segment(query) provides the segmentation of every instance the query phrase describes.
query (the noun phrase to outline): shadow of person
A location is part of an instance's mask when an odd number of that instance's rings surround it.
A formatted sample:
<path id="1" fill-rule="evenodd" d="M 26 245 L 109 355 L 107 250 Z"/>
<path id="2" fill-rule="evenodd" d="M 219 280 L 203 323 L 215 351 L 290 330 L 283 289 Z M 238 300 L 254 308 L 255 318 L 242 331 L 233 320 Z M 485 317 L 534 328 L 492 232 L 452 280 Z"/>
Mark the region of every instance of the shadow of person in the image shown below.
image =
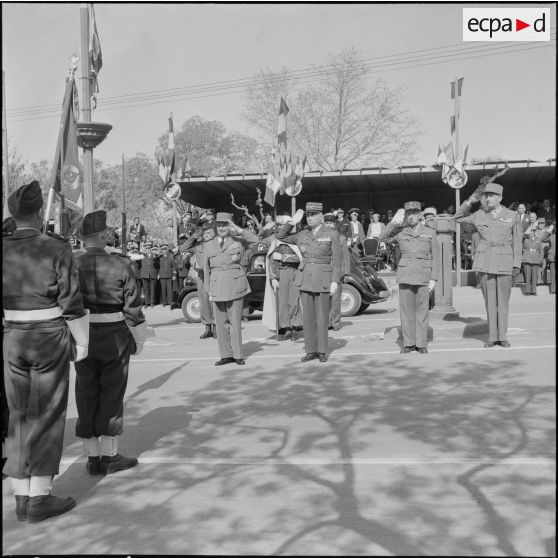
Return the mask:
<path id="1" fill-rule="evenodd" d="M 270 343 L 258 341 L 250 341 L 243 344 L 242 347 L 242 353 L 246 358 L 258 352 L 262 351 L 264 346 L 276 346 L 276 343 Z M 276 339 L 275 335 L 271 338 L 267 338 L 271 341 Z"/>

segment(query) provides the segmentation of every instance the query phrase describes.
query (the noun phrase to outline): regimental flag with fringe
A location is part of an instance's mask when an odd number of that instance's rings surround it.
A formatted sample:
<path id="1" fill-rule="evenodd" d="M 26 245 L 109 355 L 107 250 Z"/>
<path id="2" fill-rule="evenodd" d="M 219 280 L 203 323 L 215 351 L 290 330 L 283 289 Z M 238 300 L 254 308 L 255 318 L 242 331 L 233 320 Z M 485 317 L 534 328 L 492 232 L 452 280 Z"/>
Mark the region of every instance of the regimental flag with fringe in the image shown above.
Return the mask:
<path id="1" fill-rule="evenodd" d="M 71 227 L 83 216 L 83 185 L 80 181 L 80 167 L 77 138 L 77 127 L 74 110 L 77 93 L 74 78 L 67 79 L 63 104 L 62 115 L 53 166 L 52 187 L 55 192 L 64 196 L 68 219 Z"/>
<path id="2" fill-rule="evenodd" d="M 102 55 L 99 37 L 98 34 L 93 4 L 89 4 L 89 35 L 90 39 L 89 48 L 89 60 L 91 72 L 92 84 L 92 89 L 93 109 L 97 108 L 97 95 L 99 91 L 98 80 L 98 75 L 102 65 Z"/>

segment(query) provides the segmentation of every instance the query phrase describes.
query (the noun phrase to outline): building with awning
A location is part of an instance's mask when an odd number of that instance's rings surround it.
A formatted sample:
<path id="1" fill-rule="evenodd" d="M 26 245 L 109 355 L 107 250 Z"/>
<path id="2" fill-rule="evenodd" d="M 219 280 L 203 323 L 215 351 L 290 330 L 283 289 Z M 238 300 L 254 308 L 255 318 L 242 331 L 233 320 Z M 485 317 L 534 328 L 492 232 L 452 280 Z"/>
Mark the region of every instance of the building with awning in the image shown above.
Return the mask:
<path id="1" fill-rule="evenodd" d="M 441 181 L 441 167 L 415 165 L 396 168 L 384 168 L 380 167 L 333 171 L 313 171 L 306 173 L 302 181 L 302 191 L 296 198 L 296 208 L 304 208 L 306 201 L 323 201 L 324 210 L 340 207 L 346 208 L 358 207 L 364 212 L 372 207 L 381 213 L 402 207 L 405 201 L 413 200 L 424 201 L 426 205 L 433 205 L 442 210 L 450 205 L 455 205 L 456 199 L 455 191 Z M 503 204 L 509 206 L 513 201 L 533 202 L 547 198 L 554 202 L 556 183 L 556 158 L 542 162 L 529 160 L 509 161 L 488 161 L 464 167 L 468 176 L 468 182 L 459 192 L 461 202 L 467 198 L 477 187 L 482 176 L 494 174 L 507 166 L 509 170 L 496 181 L 504 186 Z M 181 199 L 201 208 L 214 208 L 218 210 L 232 210 L 231 193 L 237 205 L 246 205 L 252 213 L 256 210 L 257 189 L 263 200 L 267 174 L 231 174 L 224 176 L 193 176 L 179 182 L 181 189 Z M 276 208 L 278 212 L 291 211 L 291 198 L 287 195 L 276 195 Z M 265 202 L 264 209 L 272 209 Z"/>

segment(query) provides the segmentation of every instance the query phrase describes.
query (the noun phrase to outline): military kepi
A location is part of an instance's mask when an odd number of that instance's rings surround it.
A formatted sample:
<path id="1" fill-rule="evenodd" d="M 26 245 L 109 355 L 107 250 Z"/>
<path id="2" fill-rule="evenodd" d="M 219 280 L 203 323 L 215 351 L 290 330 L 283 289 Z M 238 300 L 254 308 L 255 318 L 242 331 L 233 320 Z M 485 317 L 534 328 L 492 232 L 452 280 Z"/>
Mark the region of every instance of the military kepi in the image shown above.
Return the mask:
<path id="1" fill-rule="evenodd" d="M 218 212 L 216 215 L 216 222 L 227 222 L 232 219 L 232 214 L 230 213 L 222 212 Z"/>
<path id="2" fill-rule="evenodd" d="M 336 220 L 336 216 L 332 213 L 327 213 L 325 214 L 324 215 L 324 222 L 335 222 Z"/>
<path id="3" fill-rule="evenodd" d="M 107 228 L 106 224 L 106 220 L 107 214 L 105 210 L 99 210 L 86 214 L 82 220 L 79 226 L 79 231 L 82 236 L 86 236 L 100 232 Z"/>
<path id="4" fill-rule="evenodd" d="M 421 210 L 421 206 L 420 202 L 416 201 L 409 201 L 404 204 L 404 209 L 406 212 L 409 211 L 419 211 Z"/>
<path id="5" fill-rule="evenodd" d="M 485 188 L 484 191 L 486 193 L 491 193 L 499 195 L 503 195 L 503 188 L 501 185 L 494 183 L 488 183 Z"/>
<path id="6" fill-rule="evenodd" d="M 323 204 L 320 202 L 308 202 L 307 201 L 305 210 L 308 214 L 308 212 L 313 213 L 321 213 L 323 210 Z"/>
<path id="7" fill-rule="evenodd" d="M 38 182 L 34 180 L 29 184 L 22 186 L 9 196 L 8 201 L 8 208 L 11 215 L 16 218 L 36 212 L 43 206 L 43 201 L 41 188 Z"/>

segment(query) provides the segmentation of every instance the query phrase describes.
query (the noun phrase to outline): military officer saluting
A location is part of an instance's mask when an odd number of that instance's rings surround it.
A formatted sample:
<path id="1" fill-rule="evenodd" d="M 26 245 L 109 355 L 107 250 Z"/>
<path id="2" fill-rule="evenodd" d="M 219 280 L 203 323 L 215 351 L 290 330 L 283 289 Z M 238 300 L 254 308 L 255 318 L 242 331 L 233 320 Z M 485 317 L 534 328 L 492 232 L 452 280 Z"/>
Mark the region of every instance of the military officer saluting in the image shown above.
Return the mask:
<path id="1" fill-rule="evenodd" d="M 297 245 L 302 255 L 302 260 L 296 273 L 294 284 L 300 289 L 303 312 L 303 325 L 306 355 L 302 358 L 302 362 L 318 359 L 321 363 L 327 361 L 329 310 L 331 297 L 340 287 L 342 264 L 342 253 L 338 232 L 325 227 L 323 223 L 323 205 L 319 202 L 309 202 L 305 205 L 308 228 L 295 234 L 289 234 L 293 227 L 301 220 L 303 212 L 301 211 L 278 231 L 277 238 Z"/>
<path id="2" fill-rule="evenodd" d="M 235 362 L 240 365 L 244 365 L 245 361 L 242 354 L 241 326 L 243 305 L 243 297 L 251 291 L 246 275 L 245 268 L 241 266 L 243 254 L 251 242 L 258 242 L 257 236 L 249 231 L 241 229 L 232 222 L 232 214 L 219 212 L 216 217 L 216 224 L 217 236 L 205 245 L 204 250 L 203 268 L 204 272 L 204 285 L 210 296 L 213 306 L 220 359 L 214 364 L 218 366 Z"/>
<path id="3" fill-rule="evenodd" d="M 522 258 L 522 241 L 523 229 L 520 221 L 516 219 L 516 213 L 501 205 L 503 187 L 495 183 L 488 183 L 484 188 L 480 187 L 457 210 L 454 217 L 456 222 L 472 224 L 479 234 L 479 241 L 474 257 L 472 269 L 478 272 L 480 286 L 485 300 L 489 330 L 489 336 L 484 348 L 488 348 L 498 345 L 505 347 L 510 347 L 507 337 L 509 306 L 512 282 L 512 276 L 519 274 Z M 471 206 L 479 200 L 482 208 L 470 215 Z"/>
<path id="4" fill-rule="evenodd" d="M 398 210 L 392 220 L 379 235 L 378 240 L 385 241 L 391 238 L 396 240 L 401 250 L 401 257 L 397 271 L 397 281 L 399 285 L 399 299 L 401 326 L 403 342 L 401 353 L 408 353 L 414 350 L 422 354 L 427 353 L 427 340 L 429 317 L 429 292 L 434 288 L 439 272 L 439 248 L 435 230 L 421 223 L 419 218 L 421 210 L 420 202 L 411 201 L 404 204 L 404 208 Z"/>
<path id="5" fill-rule="evenodd" d="M 73 498 L 59 498 L 49 493 L 53 476 L 58 474 L 63 445 L 69 386 L 70 357 L 77 362 L 87 356 L 89 339 L 88 314 L 84 307 L 71 247 L 63 238 L 40 233 L 43 223 L 43 199 L 39 183 L 34 181 L 11 194 L 8 200 L 8 207 L 17 227 L 13 234 L 3 238 L 3 308 L 5 321 L 3 343 L 4 369 L 9 415 L 7 446 L 7 461 L 3 471 L 11 480 L 16 500 L 16 516 L 19 521 L 37 522 L 66 512 L 76 506 Z"/>
<path id="6" fill-rule="evenodd" d="M 105 211 L 101 210 L 86 214 L 79 226 L 79 231 L 85 245 L 85 252 L 76 257 L 76 263 L 84 305 L 90 312 L 90 349 L 87 358 L 76 364 L 76 402 L 78 414 L 76 425 L 76 436 L 81 438 L 88 455 L 87 470 L 91 475 L 112 473 L 134 467 L 139 461 L 134 457 L 126 457 L 118 453 L 118 438 L 123 432 L 123 400 L 127 384 L 130 355 L 141 352 L 146 335 L 146 326 L 135 271 L 129 258 L 116 253 L 109 254 L 104 250 L 108 236 Z"/>

